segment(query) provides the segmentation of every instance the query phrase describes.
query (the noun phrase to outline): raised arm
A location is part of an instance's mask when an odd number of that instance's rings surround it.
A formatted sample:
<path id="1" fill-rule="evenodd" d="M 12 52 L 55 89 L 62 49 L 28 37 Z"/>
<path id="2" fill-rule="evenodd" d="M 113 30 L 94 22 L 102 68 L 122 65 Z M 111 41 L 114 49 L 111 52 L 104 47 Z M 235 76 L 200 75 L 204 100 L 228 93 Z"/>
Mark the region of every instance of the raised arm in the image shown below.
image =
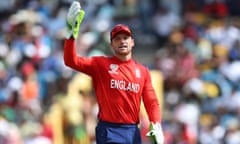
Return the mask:
<path id="1" fill-rule="evenodd" d="M 67 33 L 66 38 L 64 42 L 64 61 L 65 65 L 74 69 L 78 71 L 83 72 L 87 74 L 89 74 L 93 73 L 92 62 L 93 61 L 92 58 L 87 58 L 78 56 L 76 50 L 76 46 L 75 41 L 78 37 L 80 26 L 85 14 L 86 13 L 82 10 L 81 9 L 80 3 L 76 1 L 74 1 L 71 5 L 68 11 L 66 23 L 67 27 Z"/>
<path id="2" fill-rule="evenodd" d="M 79 61 L 78 58 L 76 50 L 75 41 L 75 39 L 73 38 L 68 38 L 70 39 L 65 39 L 64 42 L 64 61 L 65 65 L 74 69 L 78 70 L 78 66 L 80 62 L 77 61 Z"/>

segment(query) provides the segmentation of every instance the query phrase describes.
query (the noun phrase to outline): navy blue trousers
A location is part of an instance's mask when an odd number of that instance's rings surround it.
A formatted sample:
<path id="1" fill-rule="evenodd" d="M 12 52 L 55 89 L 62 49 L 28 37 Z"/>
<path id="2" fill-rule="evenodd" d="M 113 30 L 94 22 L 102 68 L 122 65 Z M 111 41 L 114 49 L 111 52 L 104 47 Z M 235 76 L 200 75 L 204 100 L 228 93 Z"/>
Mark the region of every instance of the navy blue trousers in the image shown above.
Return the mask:
<path id="1" fill-rule="evenodd" d="M 97 144 L 142 144 L 141 138 L 140 131 L 137 125 L 138 124 L 117 124 L 105 122 L 99 121 L 96 128 L 96 140 Z"/>

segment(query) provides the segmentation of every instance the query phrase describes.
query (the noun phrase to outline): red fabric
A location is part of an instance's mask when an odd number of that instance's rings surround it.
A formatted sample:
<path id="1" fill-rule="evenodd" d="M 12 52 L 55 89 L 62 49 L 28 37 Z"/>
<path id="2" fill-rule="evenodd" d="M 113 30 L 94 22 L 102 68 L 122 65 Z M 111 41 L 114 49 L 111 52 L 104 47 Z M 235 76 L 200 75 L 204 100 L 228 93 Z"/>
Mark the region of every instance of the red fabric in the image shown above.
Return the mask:
<path id="1" fill-rule="evenodd" d="M 138 123 L 139 121 L 140 103 L 142 98 L 147 112 L 149 116 L 149 120 L 155 122 L 161 122 L 160 108 L 158 100 L 151 83 L 151 79 L 150 74 L 148 69 L 142 65 L 136 62 L 132 59 L 124 62 L 119 60 L 117 57 L 107 57 L 101 56 L 88 58 L 84 57 L 80 57 L 76 55 L 75 41 L 72 39 L 68 39 L 70 40 L 65 40 L 64 47 L 64 60 L 66 65 L 74 69 L 87 74 L 92 77 L 94 87 L 98 102 L 99 108 L 98 118 L 104 121 L 116 123 Z"/>
<path id="2" fill-rule="evenodd" d="M 121 32 L 124 33 L 125 33 L 130 36 L 132 35 L 131 31 L 128 26 L 121 24 L 119 24 L 115 26 L 111 31 L 111 39 L 113 39 L 117 34 Z"/>
<path id="3" fill-rule="evenodd" d="M 199 75 L 199 73 L 195 67 L 195 59 L 193 55 L 189 53 L 187 53 L 187 54 L 177 60 L 177 67 L 176 71 L 177 77 L 179 83 L 183 84 L 187 81 L 192 78 L 198 77 Z"/>
<path id="4" fill-rule="evenodd" d="M 22 72 L 24 76 L 28 76 L 34 73 L 35 73 L 35 69 L 33 64 L 30 62 L 25 62 L 21 68 L 21 72 Z"/>
<path id="5" fill-rule="evenodd" d="M 198 34 L 197 29 L 193 26 L 195 25 L 188 24 L 182 31 L 182 32 L 186 38 L 189 38 L 193 40 L 197 40 L 198 38 Z"/>
<path id="6" fill-rule="evenodd" d="M 222 17 L 227 16 L 229 12 L 228 13 L 228 8 L 226 4 L 221 2 L 217 2 L 213 3 L 207 4 L 203 7 L 203 10 L 206 14 L 210 15 L 214 15 Z"/>
<path id="7" fill-rule="evenodd" d="M 50 139 L 51 140 L 53 140 L 53 130 L 52 126 L 47 124 L 43 124 L 43 128 L 42 133 L 41 135 L 46 137 Z"/>

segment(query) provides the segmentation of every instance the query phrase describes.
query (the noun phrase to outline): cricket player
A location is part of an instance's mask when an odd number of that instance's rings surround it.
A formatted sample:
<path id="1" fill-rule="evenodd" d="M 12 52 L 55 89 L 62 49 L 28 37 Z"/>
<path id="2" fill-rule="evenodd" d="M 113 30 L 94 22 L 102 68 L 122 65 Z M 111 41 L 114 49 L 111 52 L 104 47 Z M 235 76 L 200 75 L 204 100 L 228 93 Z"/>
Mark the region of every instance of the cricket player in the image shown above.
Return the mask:
<path id="1" fill-rule="evenodd" d="M 119 144 L 141 144 L 142 142 L 139 127 L 138 129 L 139 120 L 140 104 L 142 99 L 150 121 L 151 122 L 149 132 L 146 134 L 152 139 L 154 143 L 163 144 L 164 139 L 161 124 L 161 116 L 159 103 L 152 85 L 149 70 L 141 64 L 135 61 L 132 57 L 132 49 L 134 46 L 134 40 L 132 36 L 132 32 L 127 25 L 119 24 L 112 28 L 110 35 L 110 44 L 114 52 L 112 57 L 101 56 L 87 57 L 78 56 L 76 50 L 75 41 L 78 36 L 79 29 L 85 13 L 81 8 L 80 3 L 74 0 L 70 7 L 67 16 L 67 24 L 68 34 L 64 42 L 64 64 L 73 69 L 91 76 L 93 83 L 99 108 L 98 117 L 98 123 L 96 127 L 96 140 L 97 144 L 106 144 L 110 143 Z"/>

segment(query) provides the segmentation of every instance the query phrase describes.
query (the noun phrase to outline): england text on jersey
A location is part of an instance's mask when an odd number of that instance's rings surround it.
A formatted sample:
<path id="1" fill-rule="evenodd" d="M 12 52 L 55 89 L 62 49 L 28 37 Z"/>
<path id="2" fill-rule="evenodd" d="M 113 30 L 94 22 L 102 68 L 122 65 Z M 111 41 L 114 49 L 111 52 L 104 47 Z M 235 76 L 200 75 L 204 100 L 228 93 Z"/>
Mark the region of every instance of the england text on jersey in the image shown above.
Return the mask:
<path id="1" fill-rule="evenodd" d="M 128 82 L 124 80 L 120 80 L 112 79 L 110 81 L 110 88 L 115 89 L 123 90 L 125 91 L 129 91 L 133 92 L 138 93 L 140 88 L 140 84 L 138 83 Z"/>

